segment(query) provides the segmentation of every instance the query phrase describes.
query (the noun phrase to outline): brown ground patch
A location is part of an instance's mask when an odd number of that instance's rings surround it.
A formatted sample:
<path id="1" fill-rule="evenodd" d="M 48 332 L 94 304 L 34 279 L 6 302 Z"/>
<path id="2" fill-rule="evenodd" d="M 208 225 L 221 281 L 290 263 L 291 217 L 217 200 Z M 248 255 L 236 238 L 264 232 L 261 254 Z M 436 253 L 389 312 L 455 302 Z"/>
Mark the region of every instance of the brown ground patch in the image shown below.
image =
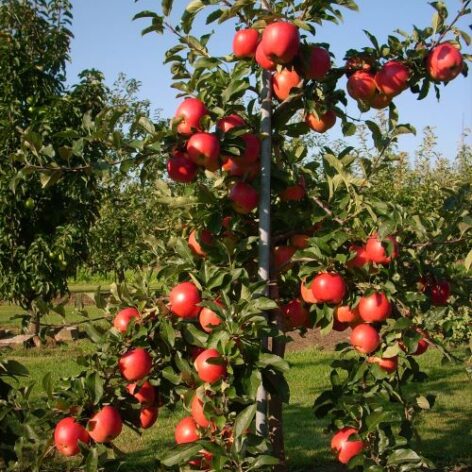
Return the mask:
<path id="1" fill-rule="evenodd" d="M 288 334 L 293 341 L 288 343 L 286 350 L 289 352 L 298 351 L 315 347 L 324 350 L 334 350 L 337 343 L 349 341 L 348 340 L 351 330 L 349 329 L 343 332 L 333 331 L 326 335 L 321 335 L 320 330 L 316 329 L 317 330 L 310 330 L 303 336 L 295 332 Z"/>

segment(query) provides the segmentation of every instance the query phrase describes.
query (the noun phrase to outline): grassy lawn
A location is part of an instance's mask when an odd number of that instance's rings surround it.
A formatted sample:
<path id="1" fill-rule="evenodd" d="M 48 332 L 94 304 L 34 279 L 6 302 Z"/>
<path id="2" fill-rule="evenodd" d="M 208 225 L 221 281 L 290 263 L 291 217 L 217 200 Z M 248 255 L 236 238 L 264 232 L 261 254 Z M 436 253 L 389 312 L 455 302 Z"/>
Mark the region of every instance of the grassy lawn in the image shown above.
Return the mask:
<path id="1" fill-rule="evenodd" d="M 421 392 L 437 394 L 437 402 L 433 410 L 425 413 L 421 420 L 420 427 L 422 443 L 419 447 L 424 453 L 439 465 L 467 464 L 472 465 L 472 451 L 470 433 L 470 420 L 472 416 L 472 388 L 463 367 L 459 366 L 441 366 L 439 353 L 435 352 L 428 352 L 420 358 L 420 362 L 430 375 L 430 380 L 420 386 Z M 321 432 L 326 423 L 315 419 L 312 412 L 313 399 L 329 385 L 329 364 L 335 354 L 331 352 L 312 349 L 288 354 L 288 359 L 292 366 L 288 378 L 292 393 L 291 403 L 285 410 L 285 426 L 287 454 L 292 472 L 332 471 L 340 470 L 336 465 L 329 451 L 329 438 Z M 154 471 L 153 457 L 173 443 L 173 428 L 179 417 L 162 408 L 157 425 L 139 437 L 128 429 L 116 440 L 116 445 L 127 454 L 124 471 Z M 39 384 L 42 377 L 50 371 L 57 380 L 60 376 L 72 374 L 78 371 L 72 359 L 81 353 L 91 350 L 92 346 L 87 341 L 80 341 L 69 347 L 65 346 L 53 349 L 29 350 L 16 351 L 10 354 L 29 368 L 34 378 Z"/>

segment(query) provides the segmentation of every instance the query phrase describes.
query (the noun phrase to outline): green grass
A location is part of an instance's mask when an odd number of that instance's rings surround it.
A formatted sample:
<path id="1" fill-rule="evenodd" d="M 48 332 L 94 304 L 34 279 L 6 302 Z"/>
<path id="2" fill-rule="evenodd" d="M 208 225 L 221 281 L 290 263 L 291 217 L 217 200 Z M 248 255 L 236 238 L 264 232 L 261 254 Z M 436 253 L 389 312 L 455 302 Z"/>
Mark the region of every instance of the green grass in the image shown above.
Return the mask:
<path id="1" fill-rule="evenodd" d="M 470 382 L 462 366 L 441 366 L 439 353 L 434 351 L 425 353 L 419 360 L 430 376 L 430 380 L 419 386 L 422 393 L 437 393 L 437 402 L 432 412 L 425 412 L 420 421 L 420 433 L 423 439 L 419 447 L 425 455 L 441 466 L 463 463 L 472 465 L 472 451 L 470 433 L 470 420 L 472 416 L 472 391 Z M 329 438 L 322 433 L 325 422 L 314 418 L 312 408 L 314 398 L 329 386 L 329 364 L 335 354 L 327 351 L 308 350 L 289 354 L 288 359 L 292 367 L 287 377 L 291 388 L 291 403 L 285 410 L 284 416 L 287 454 L 292 472 L 331 471 L 339 470 L 329 451 Z M 117 447 L 127 453 L 124 471 L 154 471 L 153 458 L 172 444 L 173 427 L 180 416 L 171 413 L 164 408 L 155 427 L 145 432 L 141 437 L 127 429 L 115 442 Z M 10 355 L 25 364 L 38 384 L 46 373 L 51 372 L 55 380 L 79 371 L 73 358 L 94 348 L 91 344 L 81 340 L 69 347 L 65 346 L 53 349 L 23 350 L 13 351 Z M 35 395 L 41 390 L 38 385 Z"/>

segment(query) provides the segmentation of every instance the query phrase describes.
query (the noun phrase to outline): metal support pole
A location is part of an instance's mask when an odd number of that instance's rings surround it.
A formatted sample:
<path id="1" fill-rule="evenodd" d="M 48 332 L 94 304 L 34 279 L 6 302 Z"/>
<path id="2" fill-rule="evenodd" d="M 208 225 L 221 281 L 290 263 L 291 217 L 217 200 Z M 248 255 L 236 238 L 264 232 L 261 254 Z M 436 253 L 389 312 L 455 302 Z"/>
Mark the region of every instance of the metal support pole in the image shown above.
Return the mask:
<path id="1" fill-rule="evenodd" d="M 261 152 L 261 169 L 259 211 L 259 268 L 258 272 L 260 279 L 266 283 L 265 291 L 265 295 L 269 296 L 271 241 L 270 242 L 271 228 L 270 199 L 271 187 L 271 168 L 272 146 L 272 110 L 271 71 L 264 71 L 262 76 L 263 86 L 262 90 L 261 117 L 261 131 L 263 138 Z M 267 396 L 267 392 L 262 384 L 258 387 L 257 396 L 256 427 L 257 433 L 262 436 L 268 436 L 268 426 L 267 413 L 268 409 Z M 268 348 L 268 339 L 265 338 L 262 341 L 262 348 Z"/>

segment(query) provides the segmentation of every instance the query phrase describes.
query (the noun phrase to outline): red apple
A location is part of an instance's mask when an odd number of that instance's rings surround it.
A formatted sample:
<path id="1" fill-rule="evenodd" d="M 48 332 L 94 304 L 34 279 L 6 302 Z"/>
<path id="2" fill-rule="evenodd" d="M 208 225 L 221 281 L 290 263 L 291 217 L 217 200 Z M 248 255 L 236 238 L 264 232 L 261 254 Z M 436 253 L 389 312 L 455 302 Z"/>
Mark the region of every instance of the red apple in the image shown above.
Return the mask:
<path id="1" fill-rule="evenodd" d="M 439 306 L 447 304 L 448 299 L 450 295 L 450 283 L 446 280 L 439 280 L 430 286 L 430 290 L 431 300 L 433 305 Z"/>
<path id="2" fill-rule="evenodd" d="M 111 441 L 117 437 L 122 432 L 122 420 L 120 414 L 117 409 L 111 406 L 105 406 L 90 419 L 88 423 L 89 436 L 96 442 L 103 443 Z"/>
<path id="3" fill-rule="evenodd" d="M 198 234 L 196 230 L 194 230 L 190 233 L 188 241 L 188 245 L 192 252 L 194 254 L 201 257 L 206 257 L 207 254 L 202 247 L 200 243 L 204 246 L 210 246 L 214 243 L 214 238 L 213 234 L 209 231 L 203 228 Z"/>
<path id="4" fill-rule="evenodd" d="M 327 112 L 319 116 L 315 114 L 307 114 L 305 117 L 305 121 L 308 126 L 313 130 L 319 133 L 324 133 L 335 125 L 336 119 L 336 114 L 334 110 L 328 110 Z"/>
<path id="5" fill-rule="evenodd" d="M 280 72 L 276 72 L 272 77 L 272 86 L 274 95 L 281 101 L 283 101 L 287 99 L 294 88 L 298 87 L 301 81 L 301 78 L 295 70 L 290 70 L 285 68 Z"/>
<path id="6" fill-rule="evenodd" d="M 391 236 L 386 237 L 385 240 L 381 240 L 377 234 L 373 234 L 368 240 L 366 244 L 366 255 L 369 260 L 376 263 L 381 264 L 388 264 L 399 255 L 399 247 L 395 237 Z M 393 252 L 388 256 L 382 242 L 387 240 L 390 241 L 392 248 Z"/>
<path id="7" fill-rule="evenodd" d="M 288 201 L 300 201 L 305 197 L 306 193 L 304 186 L 300 184 L 296 184 L 287 187 L 279 194 L 281 201 L 287 202 Z"/>
<path id="8" fill-rule="evenodd" d="M 66 417 L 57 423 L 54 432 L 54 441 L 56 449 L 63 455 L 68 457 L 76 455 L 80 453 L 79 442 L 86 443 L 90 443 L 90 438 L 87 430 L 72 417 Z"/>
<path id="9" fill-rule="evenodd" d="M 195 366 L 197 373 L 199 377 L 203 382 L 214 383 L 222 379 L 226 374 L 226 368 L 224 363 L 213 364 L 207 361 L 210 360 L 220 360 L 222 363 L 222 357 L 216 349 L 205 349 L 195 360 Z"/>
<path id="10" fill-rule="evenodd" d="M 460 74 L 463 68 L 463 58 L 461 53 L 455 46 L 448 42 L 440 44 L 433 48 L 428 55 L 426 62 L 426 70 L 431 79 L 435 81 L 447 82 L 452 80 Z"/>
<path id="11" fill-rule="evenodd" d="M 194 442 L 200 439 L 198 431 L 197 425 L 192 417 L 189 416 L 182 419 L 177 425 L 175 429 L 175 440 L 177 444 L 184 444 Z"/>
<path id="12" fill-rule="evenodd" d="M 190 282 L 184 282 L 175 286 L 170 292 L 169 296 L 170 310 L 176 315 L 183 318 L 196 318 L 202 308 L 197 305 L 201 302 L 200 292 L 194 284 Z"/>
<path id="13" fill-rule="evenodd" d="M 259 200 L 259 195 L 257 191 L 250 185 L 242 181 L 238 181 L 232 188 L 229 195 L 229 199 L 233 202 L 233 207 L 236 212 L 243 214 L 248 214 L 258 206 Z"/>
<path id="14" fill-rule="evenodd" d="M 222 166 L 222 171 L 227 172 L 230 176 L 237 177 L 244 177 L 249 180 L 253 180 L 259 173 L 260 169 L 260 163 L 256 162 L 249 164 L 244 163 L 240 158 L 235 157 L 231 156 L 230 158 L 229 156 L 224 158 L 224 162 Z"/>
<path id="15" fill-rule="evenodd" d="M 181 152 L 177 152 L 167 161 L 167 170 L 169 178 L 177 182 L 184 183 L 189 183 L 194 181 L 196 177 L 198 170 L 196 164 L 189 159 L 187 154 Z"/>
<path id="16" fill-rule="evenodd" d="M 196 424 L 203 428 L 207 428 L 212 424 L 205 415 L 204 410 L 204 404 L 198 397 L 196 393 L 192 399 L 191 406 L 191 414 Z"/>
<path id="17" fill-rule="evenodd" d="M 187 150 L 190 160 L 196 164 L 204 167 L 211 172 L 215 172 L 220 166 L 219 160 L 220 152 L 220 144 L 218 139 L 215 135 L 208 133 L 197 133 L 191 136 L 187 144 Z"/>
<path id="18" fill-rule="evenodd" d="M 236 114 L 231 114 L 227 116 L 222 118 L 218 121 L 216 125 L 219 130 L 226 133 L 235 128 L 245 127 L 246 123 L 243 118 Z"/>
<path id="19" fill-rule="evenodd" d="M 362 100 L 367 101 L 373 97 L 376 92 L 377 88 L 374 75 L 372 73 L 364 71 L 355 71 L 349 78 L 347 84 L 347 91 L 351 97 L 357 100 Z"/>
<path id="20" fill-rule="evenodd" d="M 202 328 L 206 333 L 211 333 L 215 327 L 220 325 L 222 323 L 222 319 L 218 316 L 216 312 L 204 306 L 201 311 L 199 317 L 199 321 Z M 215 301 L 216 304 L 223 306 L 219 301 Z"/>
<path id="21" fill-rule="evenodd" d="M 144 377 L 148 375 L 152 367 L 152 358 L 146 350 L 142 348 L 136 348 L 129 351 L 120 358 L 118 363 L 121 374 L 125 379 L 132 382 L 143 379 Z"/>
<path id="22" fill-rule="evenodd" d="M 331 59 L 328 51 L 324 48 L 315 46 L 310 48 L 307 62 L 304 68 L 304 75 L 306 79 L 321 80 L 325 78 L 328 72 L 331 68 Z"/>
<path id="23" fill-rule="evenodd" d="M 388 373 L 392 373 L 396 371 L 398 366 L 398 358 L 399 357 L 395 356 L 391 358 L 383 358 L 376 356 L 372 356 L 368 358 L 368 362 L 378 364 L 380 368 Z"/>
<path id="24" fill-rule="evenodd" d="M 278 21 L 268 25 L 263 32 L 261 44 L 265 55 L 271 60 L 279 64 L 287 64 L 292 62 L 299 50 L 300 40 L 298 28 L 297 26 L 288 22 Z"/>
<path id="25" fill-rule="evenodd" d="M 257 46 L 256 52 L 255 59 L 259 66 L 267 70 L 275 70 L 277 66 L 275 62 L 274 62 L 265 54 L 263 50 L 262 43 L 259 43 L 258 48 Z"/>
<path id="26" fill-rule="evenodd" d="M 380 343 L 380 337 L 376 329 L 369 324 L 363 323 L 354 327 L 351 334 L 350 339 L 351 343 L 355 349 L 364 354 L 368 354 L 374 351 L 379 347 Z"/>
<path id="27" fill-rule="evenodd" d="M 256 135 L 251 133 L 248 133 L 240 137 L 244 143 L 244 150 L 240 156 L 235 156 L 234 159 L 246 165 L 252 164 L 258 161 L 260 156 L 261 147 L 261 143 L 259 139 Z"/>
<path id="28" fill-rule="evenodd" d="M 238 58 L 245 58 L 254 57 L 259 41 L 259 35 L 258 31 L 252 28 L 248 28 L 237 31 L 234 37 L 233 42 L 233 54 Z"/>
<path id="29" fill-rule="evenodd" d="M 359 320 L 359 314 L 357 308 L 352 309 L 349 305 L 342 305 L 344 306 L 339 306 L 335 309 L 334 316 L 338 322 L 348 324 L 348 325 L 357 323 Z"/>
<path id="30" fill-rule="evenodd" d="M 289 329 L 293 329 L 302 327 L 306 327 L 309 321 L 309 315 L 308 311 L 304 308 L 303 304 L 297 299 L 295 299 L 282 306 L 282 311 L 285 317 Z"/>
<path id="31" fill-rule="evenodd" d="M 345 427 L 337 432 L 333 437 L 331 443 L 331 448 L 337 455 L 338 460 L 343 464 L 347 464 L 352 458 L 358 455 L 362 452 L 364 446 L 363 441 L 359 440 L 349 441 L 349 438 L 351 435 L 358 434 L 358 430 L 354 428 L 350 427 Z"/>
<path id="32" fill-rule="evenodd" d="M 177 133 L 185 135 L 189 135 L 196 131 L 201 131 L 201 120 L 208 112 L 204 103 L 200 100 L 196 98 L 186 98 L 179 106 L 175 115 L 175 120 L 182 119 L 177 126 Z"/>
<path id="33" fill-rule="evenodd" d="M 116 329 L 122 333 L 125 333 L 132 318 L 136 320 L 140 318 L 140 314 L 136 308 L 132 307 L 128 307 L 121 310 L 117 313 L 113 321 L 113 325 Z"/>
<path id="34" fill-rule="evenodd" d="M 306 284 L 306 279 L 305 279 L 301 282 L 300 289 L 300 294 L 304 302 L 312 304 L 320 303 L 319 302 L 314 296 L 311 288 L 311 284 L 307 285 Z"/>
<path id="35" fill-rule="evenodd" d="M 309 245 L 309 236 L 305 234 L 294 234 L 290 239 L 291 246 L 297 249 L 306 249 Z"/>
<path id="36" fill-rule="evenodd" d="M 391 305 L 385 294 L 381 292 L 375 292 L 370 295 L 361 297 L 361 298 L 357 307 L 360 316 L 366 323 L 380 322 L 385 321 L 391 315 Z"/>
<path id="37" fill-rule="evenodd" d="M 421 355 L 425 352 L 426 352 L 429 347 L 429 343 L 428 342 L 425 338 L 421 338 L 418 342 L 417 348 L 415 352 L 412 355 L 418 356 L 416 355 Z"/>
<path id="38" fill-rule="evenodd" d="M 347 262 L 347 266 L 353 268 L 351 267 L 355 267 L 359 268 L 363 267 L 369 263 L 369 259 L 367 256 L 365 246 L 361 246 L 353 245 L 349 247 L 349 249 L 351 253 L 355 253 L 356 255 L 354 258 Z"/>
<path id="39" fill-rule="evenodd" d="M 378 91 L 376 91 L 376 92 L 368 101 L 369 106 L 372 108 L 377 109 L 381 109 L 386 108 L 390 104 L 392 100 L 392 96 L 388 96 L 383 94 Z"/>
<path id="40" fill-rule="evenodd" d="M 147 429 L 151 427 L 156 421 L 158 416 L 158 408 L 156 407 L 145 407 L 140 410 L 140 417 L 139 415 L 140 423 L 140 427 L 143 429 Z"/>
<path id="41" fill-rule="evenodd" d="M 384 64 L 384 66 L 376 73 L 375 80 L 379 92 L 389 97 L 392 97 L 397 95 L 407 88 L 410 74 L 408 68 L 402 62 L 391 60 Z"/>
<path id="42" fill-rule="evenodd" d="M 128 384 L 126 388 L 127 390 L 138 402 L 144 406 L 151 406 L 155 404 L 156 398 L 156 390 L 154 386 L 149 383 L 149 381 L 146 381 L 139 387 L 136 383 Z"/>
<path id="43" fill-rule="evenodd" d="M 273 259 L 274 269 L 278 271 L 282 269 L 289 269 L 288 265 L 291 259 L 295 253 L 296 249 L 290 246 L 278 246 L 273 249 Z"/>
<path id="44" fill-rule="evenodd" d="M 342 301 L 346 293 L 346 286 L 343 277 L 336 273 L 323 273 L 316 276 L 313 281 L 311 287 L 314 296 L 318 301 L 318 303 L 324 303 L 337 304 Z"/>

